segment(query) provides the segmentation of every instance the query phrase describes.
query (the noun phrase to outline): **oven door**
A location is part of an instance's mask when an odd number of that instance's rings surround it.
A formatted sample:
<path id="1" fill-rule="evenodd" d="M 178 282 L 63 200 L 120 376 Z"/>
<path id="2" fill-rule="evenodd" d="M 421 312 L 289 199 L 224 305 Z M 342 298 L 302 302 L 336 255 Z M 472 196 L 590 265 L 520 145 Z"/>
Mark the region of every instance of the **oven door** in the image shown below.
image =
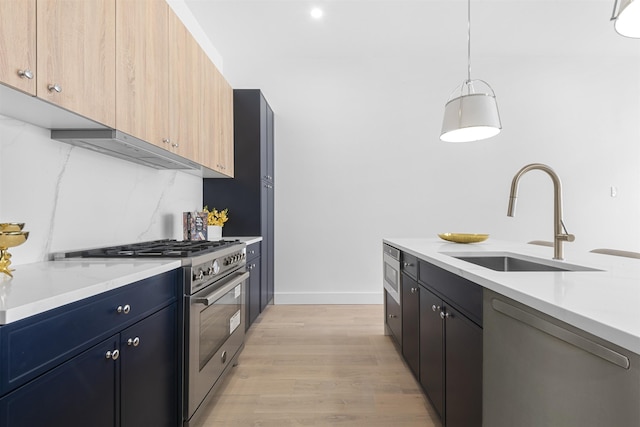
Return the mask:
<path id="1" fill-rule="evenodd" d="M 393 299 L 399 304 L 401 304 L 400 297 L 400 260 L 399 262 L 400 255 L 399 250 L 385 244 L 383 247 L 383 282 L 384 288 Z"/>
<path id="2" fill-rule="evenodd" d="M 188 323 L 187 328 L 188 338 L 186 359 L 187 365 L 187 375 L 186 419 L 190 419 L 243 345 L 245 330 L 244 322 L 245 316 L 245 283 L 249 276 L 249 272 L 238 272 L 225 279 L 221 285 L 216 284 L 215 289 L 210 286 L 195 294 L 188 297 L 187 314 Z"/>

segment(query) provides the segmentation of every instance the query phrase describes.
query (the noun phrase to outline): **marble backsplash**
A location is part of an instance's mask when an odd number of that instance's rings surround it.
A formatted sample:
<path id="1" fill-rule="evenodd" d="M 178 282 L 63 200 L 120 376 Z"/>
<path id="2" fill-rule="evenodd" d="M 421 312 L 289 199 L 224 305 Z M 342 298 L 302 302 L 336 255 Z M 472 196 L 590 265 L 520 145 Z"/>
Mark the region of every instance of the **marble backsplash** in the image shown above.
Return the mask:
<path id="1" fill-rule="evenodd" d="M 25 222 L 30 235 L 26 243 L 11 250 L 13 266 L 47 260 L 50 253 L 100 246 L 167 238 L 182 239 L 182 212 L 196 210 L 202 208 L 202 178 L 188 173 L 179 171 L 157 170 L 49 139 L 49 130 L 0 115 L 0 222 Z"/>

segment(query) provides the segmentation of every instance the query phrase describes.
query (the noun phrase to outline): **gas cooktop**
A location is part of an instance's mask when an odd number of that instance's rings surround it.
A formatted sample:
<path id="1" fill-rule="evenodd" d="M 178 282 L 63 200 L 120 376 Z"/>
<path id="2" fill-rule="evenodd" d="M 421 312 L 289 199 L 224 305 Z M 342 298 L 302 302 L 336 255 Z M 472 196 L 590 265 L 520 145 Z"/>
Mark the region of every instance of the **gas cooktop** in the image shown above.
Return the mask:
<path id="1" fill-rule="evenodd" d="M 64 258 L 124 258 L 131 257 L 180 258 L 191 257 L 212 252 L 235 245 L 241 244 L 240 240 L 198 241 L 181 241 L 167 239 L 153 241 L 98 248 L 65 253 Z"/>

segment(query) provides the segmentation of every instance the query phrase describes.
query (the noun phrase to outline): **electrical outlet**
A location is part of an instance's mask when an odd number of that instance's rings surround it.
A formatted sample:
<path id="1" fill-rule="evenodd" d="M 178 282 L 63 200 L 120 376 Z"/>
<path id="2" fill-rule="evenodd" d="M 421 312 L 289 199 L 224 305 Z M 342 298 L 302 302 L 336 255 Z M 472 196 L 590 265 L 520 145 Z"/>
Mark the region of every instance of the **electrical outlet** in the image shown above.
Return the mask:
<path id="1" fill-rule="evenodd" d="M 610 195 L 613 199 L 614 198 L 618 195 L 617 194 L 618 191 L 616 186 L 611 186 L 610 189 Z"/>

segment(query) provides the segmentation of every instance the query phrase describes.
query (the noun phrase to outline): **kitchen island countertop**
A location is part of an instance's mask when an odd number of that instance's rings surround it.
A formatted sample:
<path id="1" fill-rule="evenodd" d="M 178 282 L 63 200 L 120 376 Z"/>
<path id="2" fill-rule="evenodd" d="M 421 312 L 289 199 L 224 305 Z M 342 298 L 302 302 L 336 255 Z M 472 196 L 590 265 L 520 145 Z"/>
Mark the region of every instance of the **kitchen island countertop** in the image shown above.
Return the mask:
<path id="1" fill-rule="evenodd" d="M 97 259 L 73 259 L 18 265 L 13 273 L 13 278 L 3 275 L 0 279 L 0 325 L 6 324 L 102 293 L 181 267 L 181 260 L 146 259 L 142 260 Z"/>
<path id="2" fill-rule="evenodd" d="M 434 238 L 387 238 L 384 242 L 412 255 L 494 291 L 636 353 L 640 355 L 640 260 L 600 254 L 586 253 L 575 255 L 569 251 L 564 262 L 596 269 L 603 271 L 537 272 L 499 272 L 457 259 L 446 253 L 480 254 L 490 252 L 506 252 L 550 260 L 553 255 L 553 248 L 502 241 L 491 240 L 475 244 L 459 244 L 447 242 Z"/>

